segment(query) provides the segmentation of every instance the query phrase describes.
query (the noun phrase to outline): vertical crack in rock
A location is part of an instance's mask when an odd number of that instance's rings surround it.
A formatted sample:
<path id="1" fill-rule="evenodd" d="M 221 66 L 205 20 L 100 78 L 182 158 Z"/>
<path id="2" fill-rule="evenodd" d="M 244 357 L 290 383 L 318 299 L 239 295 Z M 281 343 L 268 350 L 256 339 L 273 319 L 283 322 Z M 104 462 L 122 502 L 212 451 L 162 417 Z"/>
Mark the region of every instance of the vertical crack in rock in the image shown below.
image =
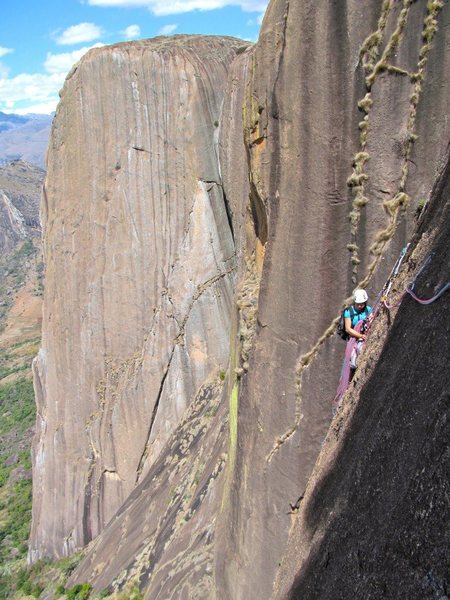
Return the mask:
<path id="1" fill-rule="evenodd" d="M 268 229 L 266 208 L 263 200 L 258 192 L 257 187 L 254 181 L 250 181 L 250 204 L 255 234 L 261 245 L 263 246 L 267 243 Z"/>
<path id="2" fill-rule="evenodd" d="M 150 446 L 150 438 L 155 421 L 165 383 L 173 358 L 176 346 L 176 344 L 174 344 L 170 355 L 168 363 L 162 378 L 161 383 L 155 402 L 148 430 L 147 437 L 147 441 L 144 448 L 141 458 L 140 458 L 136 474 L 135 484 L 138 484 L 147 457 L 149 452 Z"/>
<path id="3" fill-rule="evenodd" d="M 233 224 L 231 208 L 226 194 L 224 189 L 222 187 L 224 204 L 226 212 L 228 223 L 230 230 L 233 242 L 233 246 L 235 246 L 236 242 Z"/>
<path id="4" fill-rule="evenodd" d="M 175 352 L 178 345 L 183 345 L 186 328 L 189 317 L 195 304 L 204 293 L 215 285 L 220 280 L 229 275 L 237 269 L 234 266 L 224 272 L 219 273 L 203 283 L 199 285 L 189 304 L 188 310 L 181 322 L 179 331 L 174 344 L 165 370 L 154 406 L 147 435 L 147 441 L 144 450 L 140 459 L 136 475 L 136 484 L 138 483 L 142 474 L 146 460 L 149 454 L 151 446 L 151 438 L 153 427 L 155 423 L 161 398 L 164 390 L 164 387 Z"/>
<path id="5" fill-rule="evenodd" d="M 91 513 L 92 491 L 92 483 L 95 463 L 95 459 L 92 454 L 89 459 L 89 465 L 86 486 L 85 484 L 84 495 L 83 510 L 82 521 L 83 545 L 89 542 L 92 538 Z"/>
<path id="6" fill-rule="evenodd" d="M 256 255 L 255 251 L 245 263 L 246 268 L 243 279 L 238 289 L 236 302 L 239 310 L 239 327 L 238 327 L 240 346 L 240 365 L 235 368 L 236 375 L 240 377 L 250 369 L 249 360 L 251 351 L 253 346 L 257 331 L 258 300 L 261 278 L 256 265 Z"/>
<path id="7" fill-rule="evenodd" d="M 271 90 L 271 102 L 272 129 L 270 134 L 272 145 L 272 153 L 270 163 L 271 175 L 270 179 L 271 185 L 267 198 L 263 198 L 263 194 L 259 191 L 256 178 L 259 156 L 262 150 L 266 145 L 268 136 L 268 105 L 262 106 L 251 88 L 251 82 L 254 76 L 255 58 L 254 54 L 251 75 L 246 86 L 246 99 L 243 106 L 251 106 L 250 115 L 244 109 L 244 135 L 250 187 L 249 200 L 252 221 L 256 238 L 256 249 L 246 261 L 244 277 L 238 293 L 237 302 L 240 320 L 239 331 L 241 346 L 241 365 L 236 368 L 236 374 L 240 376 L 249 369 L 249 358 L 256 334 L 258 309 L 258 300 L 266 245 L 268 238 L 269 201 L 278 197 L 279 163 L 279 113 L 276 98 L 276 89 L 286 45 L 286 33 L 289 10 L 289 1 L 286 1 L 283 17 L 283 28 L 281 34 L 281 49 L 278 54 L 278 61 L 275 78 Z M 261 124 L 262 114 L 266 112 L 266 124 Z"/>
<path id="8" fill-rule="evenodd" d="M 214 185 L 220 188 L 223 200 L 224 207 L 226 212 L 228 223 L 232 238 L 234 246 L 235 242 L 235 238 L 233 224 L 232 215 L 232 211 L 224 188 L 222 183 L 216 181 L 210 180 L 200 179 L 199 181 L 203 183 L 208 184 Z M 208 188 L 208 194 L 211 189 L 212 188 Z"/>

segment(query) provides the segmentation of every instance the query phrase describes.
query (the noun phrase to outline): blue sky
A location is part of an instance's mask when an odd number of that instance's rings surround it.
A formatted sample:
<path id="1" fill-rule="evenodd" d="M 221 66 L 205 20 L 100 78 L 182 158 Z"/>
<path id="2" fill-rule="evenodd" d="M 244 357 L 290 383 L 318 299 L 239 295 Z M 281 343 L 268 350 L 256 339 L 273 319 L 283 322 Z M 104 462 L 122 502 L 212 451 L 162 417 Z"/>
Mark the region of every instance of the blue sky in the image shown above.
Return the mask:
<path id="1" fill-rule="evenodd" d="M 58 93 L 71 66 L 90 48 L 96 45 L 110 44 L 122 41 L 182 33 L 192 33 L 236 36 L 249 40 L 256 41 L 267 0 L 3 0 L 1 10 L 0 33 L 0 112 L 29 113 L 49 113 L 55 110 L 58 99 Z"/>

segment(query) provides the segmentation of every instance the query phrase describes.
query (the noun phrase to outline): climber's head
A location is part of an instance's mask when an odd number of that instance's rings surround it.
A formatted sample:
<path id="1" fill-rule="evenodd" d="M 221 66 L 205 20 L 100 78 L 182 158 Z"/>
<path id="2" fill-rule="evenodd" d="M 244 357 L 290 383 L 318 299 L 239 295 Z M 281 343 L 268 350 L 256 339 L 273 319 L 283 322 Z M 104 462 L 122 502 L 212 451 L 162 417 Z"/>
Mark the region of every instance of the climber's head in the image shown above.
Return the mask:
<path id="1" fill-rule="evenodd" d="M 368 298 L 367 292 L 363 289 L 358 289 L 354 292 L 353 296 L 355 308 L 359 311 L 364 309 L 366 305 Z"/>

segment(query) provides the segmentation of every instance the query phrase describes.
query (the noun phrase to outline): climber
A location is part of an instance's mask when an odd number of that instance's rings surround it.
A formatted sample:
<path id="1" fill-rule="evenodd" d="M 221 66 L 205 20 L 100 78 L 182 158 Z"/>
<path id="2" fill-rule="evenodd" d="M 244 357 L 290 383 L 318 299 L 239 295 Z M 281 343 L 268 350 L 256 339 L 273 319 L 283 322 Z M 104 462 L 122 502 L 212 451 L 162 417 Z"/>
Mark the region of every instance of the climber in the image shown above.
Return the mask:
<path id="1" fill-rule="evenodd" d="M 367 292 L 363 289 L 357 289 L 353 295 L 354 304 L 344 311 L 344 320 L 345 330 L 348 335 L 357 340 L 352 351 L 350 361 L 350 381 L 352 378 L 356 368 L 357 360 L 366 339 L 366 335 L 367 325 L 370 324 L 372 308 L 367 304 L 368 298 Z M 356 325 L 363 321 L 358 327 Z"/>

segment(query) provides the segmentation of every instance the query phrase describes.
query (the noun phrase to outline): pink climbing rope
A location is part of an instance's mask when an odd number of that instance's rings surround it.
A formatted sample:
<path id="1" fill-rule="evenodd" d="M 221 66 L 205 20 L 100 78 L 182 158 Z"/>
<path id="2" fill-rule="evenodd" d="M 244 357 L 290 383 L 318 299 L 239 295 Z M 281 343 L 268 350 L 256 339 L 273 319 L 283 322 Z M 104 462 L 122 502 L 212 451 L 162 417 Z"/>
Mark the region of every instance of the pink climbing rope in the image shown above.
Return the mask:
<path id="1" fill-rule="evenodd" d="M 414 292 L 413 293 L 414 281 L 406 286 L 406 290 L 404 296 L 407 292 L 413 299 L 421 304 L 426 305 L 430 304 L 439 298 L 450 286 L 450 281 L 435 295 L 429 299 L 422 299 L 418 298 Z"/>
<path id="2" fill-rule="evenodd" d="M 421 304 L 426 305 L 430 304 L 439 298 L 450 286 L 450 282 L 443 286 L 440 291 L 435 294 L 432 298 L 426 299 L 422 299 L 417 296 L 413 290 L 414 290 L 415 283 L 420 274 L 422 273 L 431 261 L 433 257 L 433 253 L 427 257 L 427 258 L 413 280 L 406 287 L 404 295 L 408 293 L 413 299 Z"/>
<path id="3" fill-rule="evenodd" d="M 405 291 L 400 295 L 399 299 L 395 303 L 391 305 L 387 304 L 386 300 L 384 298 L 381 302 L 381 305 L 386 308 L 386 309 L 391 310 L 398 307 L 401 303 L 403 299 L 406 294 L 406 291 Z"/>
<path id="4" fill-rule="evenodd" d="M 342 365 L 339 383 L 335 397 L 332 403 L 333 415 L 335 414 L 340 404 L 342 398 L 349 385 L 350 377 L 350 365 L 352 353 L 357 343 L 357 338 L 350 337 L 347 342 L 343 363 Z M 354 330 L 359 331 L 363 323 L 363 319 L 355 325 Z"/>

